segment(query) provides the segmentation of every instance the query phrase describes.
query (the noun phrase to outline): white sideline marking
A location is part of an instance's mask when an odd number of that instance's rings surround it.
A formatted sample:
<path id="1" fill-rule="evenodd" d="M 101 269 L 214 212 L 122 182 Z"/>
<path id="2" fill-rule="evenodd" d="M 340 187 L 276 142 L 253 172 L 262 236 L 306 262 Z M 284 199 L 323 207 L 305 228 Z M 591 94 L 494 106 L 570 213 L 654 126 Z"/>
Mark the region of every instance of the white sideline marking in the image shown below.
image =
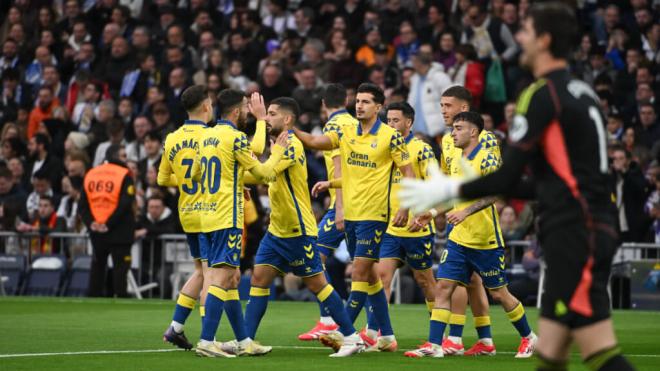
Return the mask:
<path id="1" fill-rule="evenodd" d="M 119 354 L 151 353 L 183 352 L 182 349 L 148 349 L 146 350 L 107 350 L 89 351 L 67 352 L 39 353 L 6 354 L 0 354 L 0 358 L 15 358 L 38 357 L 60 356 L 77 355 L 96 355 Z M 323 347 L 301 346 L 273 346 L 274 349 L 289 349 L 312 350 L 326 350 L 328 349 Z M 643 358 L 660 358 L 660 354 L 624 354 L 628 357 Z M 517 353 L 514 352 L 498 352 L 498 354 L 512 355 Z M 573 354 L 573 356 L 579 356 L 578 352 Z"/>

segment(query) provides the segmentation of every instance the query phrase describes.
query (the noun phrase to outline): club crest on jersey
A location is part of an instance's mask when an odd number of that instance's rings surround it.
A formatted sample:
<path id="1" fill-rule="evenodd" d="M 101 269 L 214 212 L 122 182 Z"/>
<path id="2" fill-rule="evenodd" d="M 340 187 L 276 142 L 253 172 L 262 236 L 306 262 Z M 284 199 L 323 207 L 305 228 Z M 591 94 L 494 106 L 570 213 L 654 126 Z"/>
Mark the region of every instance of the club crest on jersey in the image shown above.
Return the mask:
<path id="1" fill-rule="evenodd" d="M 377 149 L 377 141 L 374 141 L 371 145 L 371 147 L 375 149 L 376 147 Z"/>

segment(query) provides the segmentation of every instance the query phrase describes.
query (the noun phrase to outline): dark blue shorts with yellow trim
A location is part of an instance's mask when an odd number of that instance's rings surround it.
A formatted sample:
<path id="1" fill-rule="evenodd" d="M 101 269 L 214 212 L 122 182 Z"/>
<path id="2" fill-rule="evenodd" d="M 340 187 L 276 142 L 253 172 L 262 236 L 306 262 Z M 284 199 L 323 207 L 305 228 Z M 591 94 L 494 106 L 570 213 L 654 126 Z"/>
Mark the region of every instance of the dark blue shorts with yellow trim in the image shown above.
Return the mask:
<path id="1" fill-rule="evenodd" d="M 345 221 L 345 234 L 348 251 L 351 259 L 359 258 L 366 258 L 374 260 L 379 260 L 380 254 L 380 249 L 384 234 L 387 228 L 387 223 L 378 221 Z"/>
<path id="2" fill-rule="evenodd" d="M 318 236 L 317 243 L 318 249 L 323 255 L 328 256 L 332 255 L 332 251 L 338 248 L 341 242 L 345 237 L 343 232 L 337 230 L 335 223 L 335 209 L 333 208 L 328 210 L 319 224 L 318 229 Z"/>
<path id="3" fill-rule="evenodd" d="M 380 259 L 397 259 L 409 264 L 412 269 L 419 270 L 425 270 L 433 267 L 432 256 L 434 240 L 433 235 L 421 237 L 399 237 L 386 233 L 384 237 L 380 250 Z"/>
<path id="4" fill-rule="evenodd" d="M 242 244 L 242 229 L 234 228 L 228 228 L 206 233 L 200 233 L 200 245 L 205 247 L 200 249 L 203 251 L 206 247 L 206 258 L 210 267 L 225 265 L 236 267 L 240 267 L 240 260 Z"/>
<path id="5" fill-rule="evenodd" d="M 193 259 L 206 260 L 205 256 L 206 246 L 200 243 L 200 233 L 186 233 L 186 237 L 189 248 L 190 254 Z"/>
<path id="6" fill-rule="evenodd" d="M 267 232 L 261 241 L 255 259 L 255 265 L 265 265 L 270 266 L 278 270 L 282 273 L 287 273 L 291 272 L 297 276 L 301 277 L 312 276 L 323 272 L 323 268 L 317 246 L 316 237 L 312 236 L 303 236 L 287 238 L 281 238 Z"/>
<path id="7" fill-rule="evenodd" d="M 466 286 L 470 283 L 470 278 L 473 272 L 477 272 L 481 277 L 486 288 L 493 289 L 507 285 L 504 248 L 500 247 L 493 249 L 483 250 L 465 247 L 450 240 L 448 240 L 444 251 L 442 252 L 436 278 L 454 281 Z"/>

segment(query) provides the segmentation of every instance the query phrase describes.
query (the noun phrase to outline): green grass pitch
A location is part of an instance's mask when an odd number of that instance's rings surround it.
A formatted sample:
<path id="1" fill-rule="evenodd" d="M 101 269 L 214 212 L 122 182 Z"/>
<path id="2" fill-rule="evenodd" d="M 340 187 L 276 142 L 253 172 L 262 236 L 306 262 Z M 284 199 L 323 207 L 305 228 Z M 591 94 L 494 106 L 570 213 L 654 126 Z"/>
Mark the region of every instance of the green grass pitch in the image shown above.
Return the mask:
<path id="1" fill-rule="evenodd" d="M 0 298 L 0 370 L 194 370 L 211 368 L 233 370 L 383 370 L 398 369 L 431 370 L 533 370 L 534 360 L 517 360 L 512 357 L 520 340 L 502 310 L 497 307 L 492 308 L 493 335 L 499 354 L 493 357 L 450 357 L 442 359 L 408 359 L 403 356 L 403 351 L 415 347 L 426 339 L 428 331 L 428 318 L 424 305 L 391 305 L 391 314 L 400 349 L 397 353 L 365 353 L 346 359 L 328 359 L 329 350 L 314 342 L 299 342 L 296 335 L 310 328 L 318 314 L 317 306 L 311 303 L 271 302 L 257 337 L 262 343 L 275 346 L 273 352 L 265 357 L 228 359 L 199 359 L 193 352 L 175 351 L 161 340 L 162 333 L 171 320 L 173 301 L 152 301 L 87 299 L 75 300 L 52 298 Z M 621 346 L 639 370 L 660 370 L 660 312 L 618 311 L 613 315 Z M 191 341 L 196 342 L 200 331 L 199 315 L 196 309 L 186 323 L 186 332 Z M 224 315 L 217 338 L 224 341 L 234 337 Z M 475 333 L 469 315 L 464 334 L 464 342 L 470 346 L 475 340 Z M 572 370 L 585 370 L 575 352 L 571 360 Z M 528 309 L 528 316 L 534 325 L 538 316 L 536 309 Z M 145 351 L 137 353 L 121 353 L 117 351 Z M 56 354 L 69 353 L 88 352 L 92 354 Z M 358 325 L 364 325 L 364 318 L 359 318 Z"/>

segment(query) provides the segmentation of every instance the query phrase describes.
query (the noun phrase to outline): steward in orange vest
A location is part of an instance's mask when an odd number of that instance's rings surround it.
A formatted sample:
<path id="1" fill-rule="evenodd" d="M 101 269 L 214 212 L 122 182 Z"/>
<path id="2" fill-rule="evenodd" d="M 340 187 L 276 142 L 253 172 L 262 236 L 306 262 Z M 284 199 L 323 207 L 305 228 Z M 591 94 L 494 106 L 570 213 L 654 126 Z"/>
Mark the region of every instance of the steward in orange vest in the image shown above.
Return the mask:
<path id="1" fill-rule="evenodd" d="M 130 249 L 133 243 L 136 220 L 134 211 L 135 193 L 135 186 L 129 170 L 120 158 L 125 157 L 125 149 L 118 145 L 111 145 L 106 153 L 106 162 L 92 169 L 85 175 L 79 210 L 82 220 L 89 230 L 93 249 L 92 270 L 90 276 L 90 296 L 109 296 L 103 294 L 105 286 L 105 275 L 108 255 L 112 255 L 113 263 L 113 278 L 114 296 L 121 297 L 127 297 L 127 274 L 131 261 Z"/>

